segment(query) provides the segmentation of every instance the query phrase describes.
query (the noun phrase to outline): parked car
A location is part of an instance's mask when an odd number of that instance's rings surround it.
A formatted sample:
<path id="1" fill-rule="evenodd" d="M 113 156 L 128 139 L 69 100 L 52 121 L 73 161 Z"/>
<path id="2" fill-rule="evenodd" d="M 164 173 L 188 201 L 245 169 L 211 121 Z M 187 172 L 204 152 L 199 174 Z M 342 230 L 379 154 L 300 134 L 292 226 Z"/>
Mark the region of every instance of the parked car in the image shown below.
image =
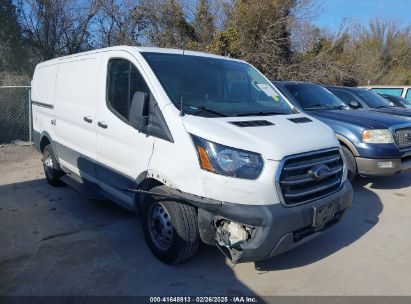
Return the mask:
<path id="1" fill-rule="evenodd" d="M 344 153 L 348 169 L 348 178 L 353 181 L 355 174 L 373 176 L 385 176 L 411 169 L 411 121 L 404 118 L 366 110 L 360 111 L 351 110 L 346 104 L 320 85 L 311 83 L 290 81 L 273 81 L 277 88 L 300 110 L 324 122 L 334 130 Z"/>
<path id="2" fill-rule="evenodd" d="M 397 107 L 390 102 L 379 95 L 369 90 L 353 87 L 328 86 L 324 86 L 340 99 L 354 109 L 366 109 L 372 111 L 382 112 L 383 113 L 411 118 L 411 109 L 407 109 L 402 107 Z"/>
<path id="3" fill-rule="evenodd" d="M 260 72 L 245 62 L 224 57 L 188 51 L 153 48 L 139 48 L 122 46 L 96 50 L 51 60 L 37 65 L 32 82 L 33 118 L 35 143 L 43 155 L 43 164 L 47 181 L 54 186 L 61 185 L 61 179 L 73 178 L 98 187 L 102 194 L 125 207 L 140 212 L 145 238 L 153 254 L 165 263 L 174 264 L 188 259 L 196 253 L 200 240 L 211 245 L 217 245 L 234 263 L 263 260 L 291 249 L 311 239 L 340 220 L 352 202 L 352 188 L 347 176 L 339 144 L 330 128 L 317 120 L 297 111 Z"/>
<path id="4" fill-rule="evenodd" d="M 392 95 L 380 93 L 377 94 L 379 95 L 387 100 L 392 103 L 393 106 L 407 108 L 411 108 L 411 101 L 401 97 Z"/>
<path id="5" fill-rule="evenodd" d="M 362 88 L 370 90 L 376 93 L 380 93 L 392 95 L 405 98 L 405 99 L 410 100 L 411 100 L 411 86 L 393 85 L 376 85 L 372 86 L 361 86 L 358 88 Z"/>

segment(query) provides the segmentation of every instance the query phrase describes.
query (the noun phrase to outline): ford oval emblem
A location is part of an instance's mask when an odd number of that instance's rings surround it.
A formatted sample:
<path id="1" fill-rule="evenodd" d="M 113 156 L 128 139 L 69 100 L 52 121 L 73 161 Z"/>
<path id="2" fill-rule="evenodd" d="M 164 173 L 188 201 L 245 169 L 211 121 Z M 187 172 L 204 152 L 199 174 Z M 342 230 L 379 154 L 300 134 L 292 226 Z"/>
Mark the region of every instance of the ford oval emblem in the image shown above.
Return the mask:
<path id="1" fill-rule="evenodd" d="M 328 166 L 323 164 L 319 164 L 311 168 L 308 172 L 308 173 L 313 179 L 318 181 L 322 180 L 331 174 L 331 170 Z"/>

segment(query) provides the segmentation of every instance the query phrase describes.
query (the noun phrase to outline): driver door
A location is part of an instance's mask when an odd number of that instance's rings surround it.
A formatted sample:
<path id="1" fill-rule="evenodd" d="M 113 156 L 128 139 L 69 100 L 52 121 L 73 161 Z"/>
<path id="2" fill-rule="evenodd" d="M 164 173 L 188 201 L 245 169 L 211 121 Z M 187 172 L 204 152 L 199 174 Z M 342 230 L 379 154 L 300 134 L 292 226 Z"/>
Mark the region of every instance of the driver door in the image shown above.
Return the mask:
<path id="1" fill-rule="evenodd" d="M 139 91 L 150 93 L 150 90 L 142 74 L 142 70 L 136 59 L 127 52 L 119 51 L 108 52 L 103 64 L 105 89 L 103 94 L 100 98 L 97 108 L 97 154 L 98 164 L 96 170 L 101 188 L 121 201 L 133 205 L 132 194 L 123 190 L 136 187 L 136 178 L 147 169 L 153 148 L 154 138 L 140 132 L 130 125 L 129 118 L 131 103 L 134 92 Z"/>

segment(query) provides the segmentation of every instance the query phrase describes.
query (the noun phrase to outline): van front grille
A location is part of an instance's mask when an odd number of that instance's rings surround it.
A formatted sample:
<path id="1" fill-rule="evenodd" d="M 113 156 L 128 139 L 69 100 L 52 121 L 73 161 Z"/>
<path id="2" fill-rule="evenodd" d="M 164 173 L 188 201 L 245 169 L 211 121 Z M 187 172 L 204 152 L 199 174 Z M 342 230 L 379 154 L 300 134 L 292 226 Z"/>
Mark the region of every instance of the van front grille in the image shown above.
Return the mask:
<path id="1" fill-rule="evenodd" d="M 407 128 L 396 129 L 394 132 L 394 135 L 395 143 L 399 146 L 401 147 L 411 145 L 411 127 Z"/>
<path id="2" fill-rule="evenodd" d="M 343 160 L 338 149 L 332 149 L 297 155 L 288 157 L 284 159 L 280 167 L 280 171 L 276 181 L 278 190 L 279 190 L 284 204 L 290 206 L 302 204 L 331 194 L 337 191 L 341 185 L 343 173 Z"/>

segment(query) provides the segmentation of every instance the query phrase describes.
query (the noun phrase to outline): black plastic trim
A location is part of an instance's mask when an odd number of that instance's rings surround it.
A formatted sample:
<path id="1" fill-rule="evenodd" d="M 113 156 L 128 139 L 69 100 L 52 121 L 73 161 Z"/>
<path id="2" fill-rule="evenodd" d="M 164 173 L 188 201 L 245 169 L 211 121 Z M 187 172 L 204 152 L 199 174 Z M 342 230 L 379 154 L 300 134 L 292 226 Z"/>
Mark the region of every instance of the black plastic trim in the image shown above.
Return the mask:
<path id="1" fill-rule="evenodd" d="M 252 120 L 250 121 L 231 121 L 228 123 L 235 125 L 239 127 L 257 127 L 270 126 L 275 124 L 271 122 L 266 120 Z"/>
<path id="2" fill-rule="evenodd" d="M 40 102 L 34 101 L 32 99 L 31 104 L 34 105 L 50 109 L 52 109 L 55 107 L 52 105 Z"/>
<path id="3" fill-rule="evenodd" d="M 307 117 L 297 117 L 295 118 L 289 118 L 287 119 L 295 123 L 308 123 L 313 121 Z"/>

